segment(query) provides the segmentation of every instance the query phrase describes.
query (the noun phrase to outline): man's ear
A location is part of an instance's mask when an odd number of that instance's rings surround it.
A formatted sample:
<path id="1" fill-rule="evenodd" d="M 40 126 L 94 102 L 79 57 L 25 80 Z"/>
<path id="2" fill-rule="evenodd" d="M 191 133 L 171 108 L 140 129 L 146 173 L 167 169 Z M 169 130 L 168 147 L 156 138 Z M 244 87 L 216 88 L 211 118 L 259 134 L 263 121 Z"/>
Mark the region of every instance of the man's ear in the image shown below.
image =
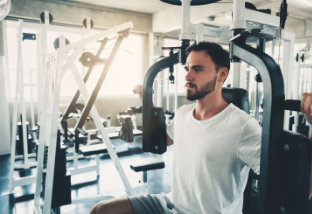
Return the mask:
<path id="1" fill-rule="evenodd" d="M 225 67 L 221 67 L 218 71 L 218 81 L 223 82 L 225 81 L 227 77 L 229 72 L 227 68 Z"/>

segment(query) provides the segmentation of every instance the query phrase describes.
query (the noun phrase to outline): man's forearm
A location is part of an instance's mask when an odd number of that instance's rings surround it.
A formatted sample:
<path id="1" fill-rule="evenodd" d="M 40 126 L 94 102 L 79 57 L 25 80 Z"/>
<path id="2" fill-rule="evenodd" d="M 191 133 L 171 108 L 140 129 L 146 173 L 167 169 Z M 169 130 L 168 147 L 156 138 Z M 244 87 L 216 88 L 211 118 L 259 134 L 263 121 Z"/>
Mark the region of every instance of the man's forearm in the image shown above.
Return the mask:
<path id="1" fill-rule="evenodd" d="M 310 161 L 311 159 L 310 168 L 310 190 L 309 197 L 311 200 L 312 196 L 312 145 L 311 144 L 311 146 L 310 149 L 311 147 Z M 310 134 L 309 138 L 311 142 L 311 143 L 312 144 L 312 125 L 310 125 Z"/>

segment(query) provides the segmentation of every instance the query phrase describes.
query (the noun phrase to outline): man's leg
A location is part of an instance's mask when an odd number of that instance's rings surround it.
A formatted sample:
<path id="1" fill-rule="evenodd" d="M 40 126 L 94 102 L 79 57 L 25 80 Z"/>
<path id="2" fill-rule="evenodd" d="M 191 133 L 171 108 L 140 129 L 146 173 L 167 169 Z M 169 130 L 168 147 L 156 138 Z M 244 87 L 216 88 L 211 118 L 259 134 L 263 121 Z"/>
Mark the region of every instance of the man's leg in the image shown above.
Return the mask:
<path id="1" fill-rule="evenodd" d="M 134 214 L 134 211 L 132 206 L 128 198 L 122 198 L 120 199 L 115 199 L 103 201 L 100 202 L 93 207 L 90 213 L 91 214 Z"/>
<path id="2" fill-rule="evenodd" d="M 165 214 L 174 213 L 173 210 L 174 206 L 167 197 L 166 194 L 148 194 L 135 196 L 131 196 L 127 198 L 125 198 L 114 200 L 103 201 L 95 205 L 90 214 Z"/>

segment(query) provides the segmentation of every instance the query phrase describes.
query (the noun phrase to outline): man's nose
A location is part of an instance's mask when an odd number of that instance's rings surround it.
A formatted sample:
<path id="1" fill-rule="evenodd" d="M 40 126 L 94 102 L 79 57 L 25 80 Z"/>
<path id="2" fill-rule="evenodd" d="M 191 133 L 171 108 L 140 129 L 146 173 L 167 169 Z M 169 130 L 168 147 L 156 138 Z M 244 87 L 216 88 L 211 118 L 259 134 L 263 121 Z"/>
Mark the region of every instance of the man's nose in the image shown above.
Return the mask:
<path id="1" fill-rule="evenodd" d="M 193 71 L 191 70 L 190 70 L 186 73 L 185 78 L 185 80 L 188 81 L 193 81 L 194 79 Z"/>

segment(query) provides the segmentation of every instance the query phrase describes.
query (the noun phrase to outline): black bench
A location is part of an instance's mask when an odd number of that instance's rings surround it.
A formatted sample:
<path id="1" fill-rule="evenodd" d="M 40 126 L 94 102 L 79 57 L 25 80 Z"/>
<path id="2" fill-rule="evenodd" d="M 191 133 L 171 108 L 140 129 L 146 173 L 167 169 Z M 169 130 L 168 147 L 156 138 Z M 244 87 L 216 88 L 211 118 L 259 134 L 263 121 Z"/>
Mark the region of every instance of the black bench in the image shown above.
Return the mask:
<path id="1" fill-rule="evenodd" d="M 136 172 L 144 171 L 143 172 L 143 182 L 146 183 L 147 181 L 147 171 L 151 170 L 160 169 L 164 168 L 165 166 L 165 162 L 161 160 L 153 158 L 145 158 L 140 160 L 139 160 L 135 162 L 130 165 L 130 168 Z"/>
<path id="2" fill-rule="evenodd" d="M 107 153 L 107 148 L 105 144 L 103 143 L 99 144 L 97 144 L 85 146 L 81 146 L 79 149 L 79 153 L 80 153 L 85 156 L 93 155 L 98 154 Z"/>

